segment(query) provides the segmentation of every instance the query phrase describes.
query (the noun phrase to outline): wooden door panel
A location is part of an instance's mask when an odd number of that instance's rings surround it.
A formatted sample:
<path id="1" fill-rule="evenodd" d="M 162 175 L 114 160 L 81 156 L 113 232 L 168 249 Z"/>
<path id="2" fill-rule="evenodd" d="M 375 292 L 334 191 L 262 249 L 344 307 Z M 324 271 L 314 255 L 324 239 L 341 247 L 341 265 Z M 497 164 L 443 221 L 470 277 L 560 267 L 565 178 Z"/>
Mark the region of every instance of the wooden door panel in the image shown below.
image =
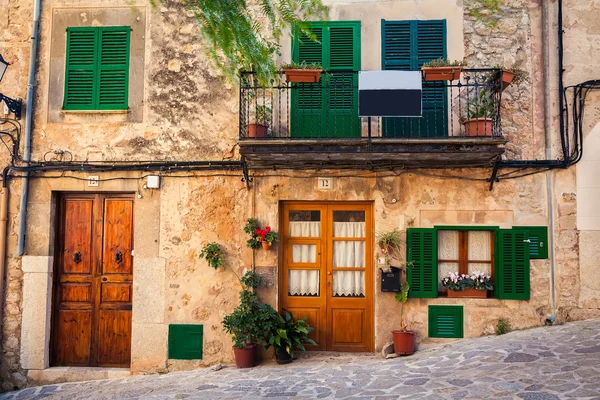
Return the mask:
<path id="1" fill-rule="evenodd" d="M 93 200 L 88 200 L 74 199 L 65 201 L 64 208 L 64 232 L 65 232 L 63 250 L 61 271 L 66 274 L 92 274 L 92 250 Z"/>
<path id="2" fill-rule="evenodd" d="M 101 291 L 101 303 L 131 303 L 131 284 L 127 283 L 115 283 L 107 284 L 103 283 Z"/>
<path id="3" fill-rule="evenodd" d="M 55 331 L 59 341 L 55 354 L 56 362 L 63 365 L 88 365 L 90 358 L 91 332 L 91 309 L 89 310 L 59 310 L 57 314 Z"/>
<path id="4" fill-rule="evenodd" d="M 92 292 L 91 283 L 62 283 L 60 286 L 60 303 L 90 303 L 92 299 L 91 290 Z"/>
<path id="5" fill-rule="evenodd" d="M 130 361 L 131 347 L 131 312 L 124 310 L 102 310 L 99 314 L 98 335 L 99 333 L 98 350 L 98 365 L 115 366 L 129 365 Z"/>
<path id="6" fill-rule="evenodd" d="M 131 274 L 133 265 L 131 253 L 133 241 L 132 233 L 133 225 L 133 201 L 128 199 L 107 199 L 105 202 L 104 225 L 103 263 L 102 274 Z"/>
<path id="7" fill-rule="evenodd" d="M 326 349 L 323 345 L 325 342 L 325 326 L 321 322 L 323 315 L 323 313 L 320 308 L 301 308 L 291 307 L 286 309 L 291 312 L 296 320 L 307 317 L 307 322 L 313 329 L 309 336 L 309 338 L 313 340 L 318 344 L 317 346 L 311 345 L 306 346 L 308 350 Z"/>
<path id="8" fill-rule="evenodd" d="M 367 340 L 365 329 L 365 309 L 331 309 L 331 343 L 330 350 L 337 351 L 368 351 Z"/>

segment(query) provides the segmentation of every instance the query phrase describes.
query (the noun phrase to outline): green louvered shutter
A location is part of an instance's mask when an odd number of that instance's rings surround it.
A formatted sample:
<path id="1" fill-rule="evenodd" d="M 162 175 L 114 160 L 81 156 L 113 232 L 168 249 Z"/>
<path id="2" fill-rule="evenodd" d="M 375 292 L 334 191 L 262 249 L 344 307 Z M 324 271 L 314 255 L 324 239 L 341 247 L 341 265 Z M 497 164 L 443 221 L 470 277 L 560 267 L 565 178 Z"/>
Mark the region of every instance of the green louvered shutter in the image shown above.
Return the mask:
<path id="1" fill-rule="evenodd" d="M 130 31 L 130 27 L 105 27 L 100 29 L 99 36 L 99 57 L 98 96 L 98 110 L 126 110 L 128 107 L 128 87 L 129 63 Z"/>
<path id="2" fill-rule="evenodd" d="M 203 325 L 197 324 L 169 324 L 168 345 L 168 359 L 175 359 L 190 360 L 197 359 L 202 359 L 203 355 Z"/>
<path id="3" fill-rule="evenodd" d="M 412 21 L 390 21 L 382 20 L 382 70 L 418 70 L 425 62 L 439 58 L 446 58 L 446 20 Z M 429 82 L 423 82 L 422 118 L 384 118 L 382 124 L 382 132 L 385 137 L 404 137 L 408 138 L 427 137 L 442 137 L 447 135 L 447 99 L 446 90 L 437 83 Z"/>
<path id="4" fill-rule="evenodd" d="M 496 247 L 498 256 L 497 261 L 497 266 L 495 270 L 495 297 L 501 299 L 526 300 L 530 300 L 530 268 L 529 245 L 529 234 L 527 230 L 515 228 L 517 229 L 503 229 L 499 230 L 498 239 Z"/>
<path id="5" fill-rule="evenodd" d="M 548 227 L 544 226 L 529 226 L 525 227 L 515 227 L 512 229 L 521 229 L 526 230 L 529 234 L 529 255 L 530 259 L 547 259 L 549 254 Z"/>
<path id="6" fill-rule="evenodd" d="M 358 101 L 357 74 L 347 72 L 360 70 L 360 22 L 345 21 L 341 22 L 326 22 L 328 23 L 314 22 L 309 27 L 320 43 L 312 42 L 308 36 L 296 34 L 293 41 L 292 58 L 295 62 L 320 63 L 329 74 L 322 75 L 320 84 L 294 84 L 298 89 L 292 91 L 292 100 L 291 133 L 293 137 L 360 137 L 360 122 L 358 116 Z"/>
<path id="7" fill-rule="evenodd" d="M 407 280 L 410 286 L 409 297 L 420 298 L 434 298 L 438 296 L 437 269 L 437 235 L 435 229 L 421 228 L 410 228 L 407 232 L 407 261 L 413 265 L 407 269 Z"/>
<path id="8" fill-rule="evenodd" d="M 464 327 L 463 306 L 430 305 L 428 308 L 428 336 L 434 338 L 463 338 L 464 334 Z"/>
<path id="9" fill-rule="evenodd" d="M 95 82 L 97 61 L 96 48 L 98 29 L 93 27 L 82 27 L 80 28 L 68 28 L 66 42 L 66 61 L 65 88 L 63 109 L 68 110 L 95 110 L 95 105 L 96 87 Z"/>

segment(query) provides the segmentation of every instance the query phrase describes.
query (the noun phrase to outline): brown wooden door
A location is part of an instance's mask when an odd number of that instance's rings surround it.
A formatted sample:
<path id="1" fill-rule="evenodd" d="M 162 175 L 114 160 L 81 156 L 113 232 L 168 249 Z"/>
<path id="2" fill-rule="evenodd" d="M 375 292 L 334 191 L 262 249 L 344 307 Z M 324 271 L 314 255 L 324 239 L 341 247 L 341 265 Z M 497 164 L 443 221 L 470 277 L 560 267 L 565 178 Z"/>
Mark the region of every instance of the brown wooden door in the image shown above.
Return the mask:
<path id="1" fill-rule="evenodd" d="M 282 307 L 292 312 L 296 318 L 308 317 L 309 324 L 315 328 L 311 336 L 319 346 L 310 346 L 308 350 L 354 351 L 373 351 L 373 250 L 372 207 L 370 203 L 284 203 L 282 214 L 282 253 L 281 289 Z"/>
<path id="2" fill-rule="evenodd" d="M 57 241 L 54 293 L 54 311 L 52 331 L 52 364 L 57 365 L 98 366 L 130 366 L 131 328 L 131 310 L 133 267 L 133 198 L 127 195 L 70 194 L 62 196 L 60 203 L 60 223 Z"/>

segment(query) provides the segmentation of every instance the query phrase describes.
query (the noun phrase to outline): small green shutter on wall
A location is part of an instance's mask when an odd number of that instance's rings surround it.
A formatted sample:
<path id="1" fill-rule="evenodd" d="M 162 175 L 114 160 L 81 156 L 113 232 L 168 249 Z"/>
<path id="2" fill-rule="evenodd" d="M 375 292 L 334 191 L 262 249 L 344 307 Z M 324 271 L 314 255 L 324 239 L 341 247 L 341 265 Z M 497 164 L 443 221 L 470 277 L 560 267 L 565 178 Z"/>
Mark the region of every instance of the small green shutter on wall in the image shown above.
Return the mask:
<path id="1" fill-rule="evenodd" d="M 203 325 L 193 324 L 169 324 L 168 351 L 168 359 L 181 359 L 185 360 L 202 359 L 203 351 Z"/>
<path id="2" fill-rule="evenodd" d="M 500 299 L 523 300 L 530 300 L 530 268 L 529 245 L 529 234 L 527 230 L 520 228 L 513 229 L 499 229 L 496 248 L 498 256 L 495 271 L 495 297 Z"/>
<path id="3" fill-rule="evenodd" d="M 130 46 L 130 27 L 118 26 L 120 27 L 79 27 L 67 28 L 65 89 L 63 109 L 68 110 L 126 110 L 128 106 L 128 89 Z"/>
<path id="4" fill-rule="evenodd" d="M 418 298 L 434 298 L 438 296 L 437 269 L 437 237 L 436 230 L 432 228 L 409 228 L 407 232 L 407 261 L 413 265 L 407 269 L 407 278 L 410 288 L 409 293 L 409 297 Z"/>
<path id="5" fill-rule="evenodd" d="M 548 245 L 548 227 L 544 226 L 529 226 L 527 227 L 515 227 L 512 229 L 519 229 L 526 230 L 529 234 L 529 255 L 530 259 L 547 259 L 549 254 Z"/>
<path id="6" fill-rule="evenodd" d="M 463 310 L 463 306 L 442 306 L 430 305 L 428 308 L 428 336 L 435 338 L 463 338 L 464 334 L 463 323 L 464 323 Z"/>

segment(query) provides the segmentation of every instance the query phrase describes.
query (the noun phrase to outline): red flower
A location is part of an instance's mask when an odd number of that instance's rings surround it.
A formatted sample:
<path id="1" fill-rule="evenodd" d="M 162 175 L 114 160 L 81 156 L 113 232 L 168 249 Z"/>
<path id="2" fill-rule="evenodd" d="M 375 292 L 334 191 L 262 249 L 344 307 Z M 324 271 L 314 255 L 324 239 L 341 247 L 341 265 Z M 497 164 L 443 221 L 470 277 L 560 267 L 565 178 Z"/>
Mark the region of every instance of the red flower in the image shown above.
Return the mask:
<path id="1" fill-rule="evenodd" d="M 270 226 L 266 226 L 265 230 L 266 228 L 266 233 L 269 233 L 271 230 Z"/>

